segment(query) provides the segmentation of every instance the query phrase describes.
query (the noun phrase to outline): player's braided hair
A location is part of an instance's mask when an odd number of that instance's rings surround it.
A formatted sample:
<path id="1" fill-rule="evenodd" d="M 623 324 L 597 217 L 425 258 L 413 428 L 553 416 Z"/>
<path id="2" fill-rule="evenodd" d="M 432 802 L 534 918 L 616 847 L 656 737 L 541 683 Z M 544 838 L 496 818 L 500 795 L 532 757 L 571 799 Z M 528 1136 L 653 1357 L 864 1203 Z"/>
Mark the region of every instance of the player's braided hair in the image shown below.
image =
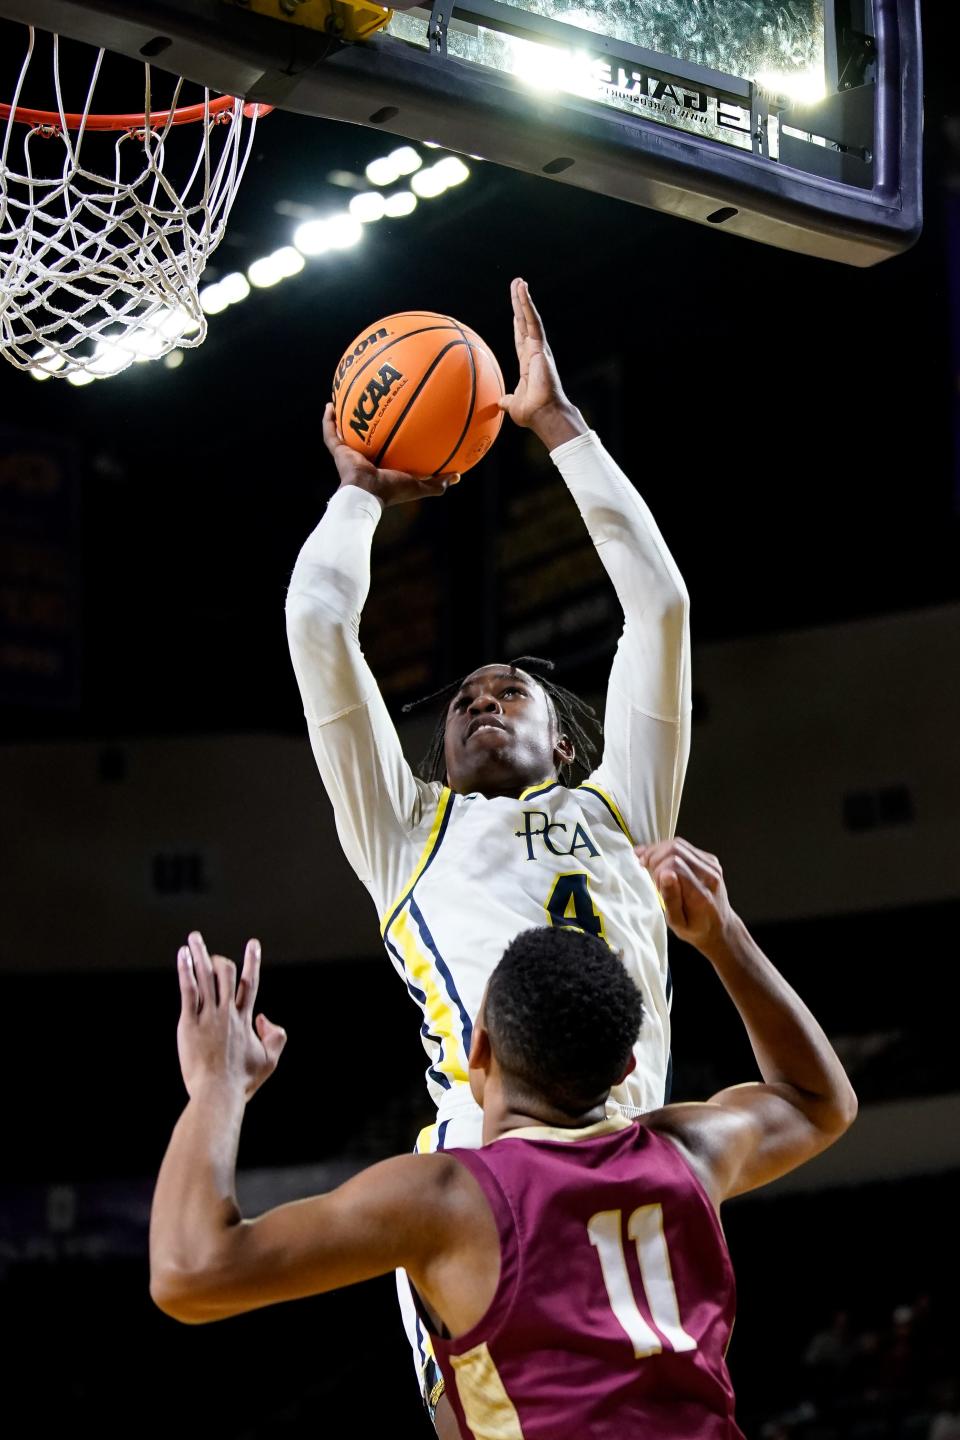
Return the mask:
<path id="1" fill-rule="evenodd" d="M 521 656 L 506 663 L 509 670 L 523 669 L 539 682 L 552 705 L 558 728 L 574 745 L 575 760 L 559 767 L 561 780 L 566 783 L 576 774 L 587 775 L 594 768 L 598 743 L 602 735 L 602 727 L 593 707 L 565 687 L 546 677 L 555 667 L 551 660 L 533 656 Z M 463 684 L 466 676 L 462 676 L 431 693 L 402 707 L 404 714 L 434 702 L 440 703 L 438 718 L 427 750 L 418 767 L 422 778 L 428 781 L 441 780 L 445 777 L 444 744 L 448 704 Z"/>
<path id="2" fill-rule="evenodd" d="M 643 1021 L 643 999 L 620 957 L 603 940 L 567 925 L 526 930 L 512 940 L 490 978 L 483 1015 L 498 1062 L 513 1082 L 531 1095 L 546 1100 L 565 1114 L 577 1117 L 597 1103 L 624 1073 Z"/>

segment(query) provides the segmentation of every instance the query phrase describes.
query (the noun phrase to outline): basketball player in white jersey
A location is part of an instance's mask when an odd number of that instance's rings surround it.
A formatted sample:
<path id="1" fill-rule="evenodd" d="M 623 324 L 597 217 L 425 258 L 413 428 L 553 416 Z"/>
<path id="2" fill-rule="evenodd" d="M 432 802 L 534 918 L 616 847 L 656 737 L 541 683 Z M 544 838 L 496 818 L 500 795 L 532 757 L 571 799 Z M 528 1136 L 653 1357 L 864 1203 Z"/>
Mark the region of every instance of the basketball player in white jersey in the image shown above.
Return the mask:
<path id="1" fill-rule="evenodd" d="M 467 1062 L 473 1023 L 487 980 L 511 938 L 546 919 L 600 934 L 617 950 L 645 997 L 647 1018 L 636 1048 L 636 1068 L 612 1094 L 612 1104 L 630 1117 L 664 1104 L 670 1043 L 666 924 L 653 881 L 634 859 L 633 844 L 654 844 L 673 836 L 689 749 L 690 685 L 688 598 L 685 586 L 647 507 L 563 391 L 541 321 L 523 280 L 511 284 L 519 378 L 515 391 L 500 402 L 511 419 L 540 437 L 577 504 L 620 601 L 625 622 L 608 683 L 602 759 L 583 784 L 571 789 L 562 780 L 575 758 L 573 741 L 560 722 L 566 710 L 533 675 L 511 663 L 483 664 L 457 686 L 446 711 L 441 779 L 419 779 L 409 765 L 359 643 L 360 614 L 369 589 L 371 541 L 384 506 L 442 494 L 454 477 L 420 478 L 374 467 L 338 437 L 331 405 L 324 415 L 324 435 L 341 484 L 295 563 L 287 601 L 288 637 L 314 755 L 333 808 L 343 851 L 374 902 L 390 959 L 422 1013 L 421 1035 L 429 1060 L 427 1079 L 438 1121 L 418 1138 L 418 1151 L 481 1144 L 482 1113 L 470 1095 Z M 401 1305 L 431 1413 L 443 1389 L 439 1373 L 401 1283 Z"/>

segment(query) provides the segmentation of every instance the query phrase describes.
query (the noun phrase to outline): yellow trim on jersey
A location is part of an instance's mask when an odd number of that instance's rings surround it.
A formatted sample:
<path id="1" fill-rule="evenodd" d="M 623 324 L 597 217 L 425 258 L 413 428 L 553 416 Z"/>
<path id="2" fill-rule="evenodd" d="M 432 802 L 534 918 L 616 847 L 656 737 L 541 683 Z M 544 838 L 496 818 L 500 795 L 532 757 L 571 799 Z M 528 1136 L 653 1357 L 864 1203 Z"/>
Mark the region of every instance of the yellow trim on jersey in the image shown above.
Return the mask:
<path id="1" fill-rule="evenodd" d="M 497 1140 L 509 1138 L 538 1139 L 570 1143 L 585 1139 L 614 1133 L 637 1123 L 620 1114 L 605 1116 L 602 1120 L 589 1125 L 577 1128 L 567 1128 L 544 1125 L 527 1126 L 505 1132 Z"/>
<path id="2" fill-rule="evenodd" d="M 422 1154 L 435 1153 L 437 1136 L 439 1128 L 438 1123 L 433 1123 L 423 1128 L 418 1135 L 414 1147 L 414 1154 Z"/>
<path id="3" fill-rule="evenodd" d="M 593 794 L 606 803 L 619 826 L 632 845 L 636 843 L 614 799 L 605 791 L 595 784 L 584 782 L 577 788 Z"/>
<path id="4" fill-rule="evenodd" d="M 384 936 L 390 924 L 411 893 L 435 851 L 446 814 L 453 800 L 453 792 L 445 786 L 441 791 L 433 824 L 423 851 L 413 872 L 394 903 L 387 909 L 381 921 L 381 935 Z"/>
<path id="5" fill-rule="evenodd" d="M 468 1079 L 467 1061 L 462 1038 L 457 1032 L 457 1021 L 453 1002 L 443 994 L 432 958 L 418 944 L 415 925 L 408 910 L 401 910 L 389 924 L 390 935 L 400 954 L 407 975 L 425 995 L 424 1015 L 431 1032 L 440 1041 L 441 1057 L 432 1067 L 446 1075 L 453 1082 L 466 1083 Z"/>
<path id="6" fill-rule="evenodd" d="M 607 804 L 616 821 L 631 845 L 636 843 L 613 797 L 596 785 L 585 782 L 576 788 L 591 793 L 600 798 Z M 666 914 L 666 907 L 662 896 L 655 886 L 655 892 L 662 911 Z"/>
<path id="7" fill-rule="evenodd" d="M 451 1355 L 450 1362 L 455 1372 L 457 1388 L 465 1418 L 472 1434 L 478 1440 L 525 1440 L 516 1410 L 506 1390 L 486 1343 L 482 1343 L 459 1355 Z"/>
<path id="8" fill-rule="evenodd" d="M 556 776 L 540 781 L 522 791 L 519 797 L 521 803 L 529 799 L 536 798 L 538 794 L 547 789 L 560 783 Z"/>

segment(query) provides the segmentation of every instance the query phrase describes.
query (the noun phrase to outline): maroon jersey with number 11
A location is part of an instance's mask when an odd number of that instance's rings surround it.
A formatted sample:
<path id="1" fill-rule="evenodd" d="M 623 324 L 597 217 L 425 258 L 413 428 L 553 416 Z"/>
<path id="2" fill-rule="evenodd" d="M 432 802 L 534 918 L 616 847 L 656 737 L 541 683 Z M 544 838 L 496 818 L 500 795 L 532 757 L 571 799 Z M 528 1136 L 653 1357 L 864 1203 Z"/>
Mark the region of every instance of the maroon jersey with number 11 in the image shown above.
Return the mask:
<path id="1" fill-rule="evenodd" d="M 734 1320 L 735 1285 L 729 1256 L 715 1209 L 678 1149 L 666 1138 L 620 1117 L 578 1131 L 526 1128 L 477 1151 L 450 1151 L 477 1179 L 493 1211 L 500 1237 L 501 1269 L 497 1292 L 485 1316 L 470 1332 L 452 1341 L 433 1336 L 435 1353 L 464 1436 L 482 1440 L 712 1440 L 743 1440 L 734 1418 L 734 1396 L 724 1357 Z"/>

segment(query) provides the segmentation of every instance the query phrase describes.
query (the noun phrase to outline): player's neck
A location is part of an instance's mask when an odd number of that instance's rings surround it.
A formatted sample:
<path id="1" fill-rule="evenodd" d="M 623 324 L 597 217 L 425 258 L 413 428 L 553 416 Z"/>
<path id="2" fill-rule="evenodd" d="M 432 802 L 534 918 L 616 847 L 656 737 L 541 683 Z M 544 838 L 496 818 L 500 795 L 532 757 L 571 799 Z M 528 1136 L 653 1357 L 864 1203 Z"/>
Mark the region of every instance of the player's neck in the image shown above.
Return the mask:
<path id="1" fill-rule="evenodd" d="M 525 791 L 540 785 L 546 785 L 557 779 L 554 773 L 532 777 L 506 777 L 502 780 L 480 781 L 465 788 L 455 789 L 455 793 L 464 794 L 480 794 L 484 799 L 505 798 L 518 799 Z"/>
<path id="2" fill-rule="evenodd" d="M 605 1118 L 605 1101 L 601 1101 L 580 1115 L 572 1116 L 545 1101 L 526 1096 L 521 1100 L 510 1096 L 498 1085 L 491 1094 L 489 1084 L 484 1093 L 483 1143 L 487 1144 L 513 1131 L 533 1127 L 548 1127 L 552 1129 L 577 1130 L 597 1123 Z"/>

